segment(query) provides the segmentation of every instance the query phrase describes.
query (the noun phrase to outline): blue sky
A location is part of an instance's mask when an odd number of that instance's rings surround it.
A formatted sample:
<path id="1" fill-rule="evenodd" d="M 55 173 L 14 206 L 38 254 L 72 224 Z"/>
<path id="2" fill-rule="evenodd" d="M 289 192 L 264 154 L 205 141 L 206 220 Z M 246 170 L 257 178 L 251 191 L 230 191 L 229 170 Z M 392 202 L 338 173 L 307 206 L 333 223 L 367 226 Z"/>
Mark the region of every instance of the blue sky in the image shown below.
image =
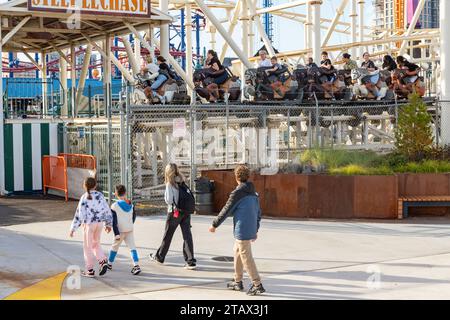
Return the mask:
<path id="1" fill-rule="evenodd" d="M 304 31 L 303 24 L 297 22 L 274 16 L 274 46 L 281 51 L 302 50 L 304 41 L 303 37 Z M 341 0 L 324 0 L 321 9 L 321 17 L 332 19 L 337 9 L 341 5 Z M 375 11 L 371 0 L 366 0 L 365 7 L 366 20 L 367 25 L 372 25 L 375 17 Z M 336 44 L 350 42 L 350 38 L 343 34 L 335 33 L 328 44 Z M 351 2 L 350 0 L 340 21 L 350 22 Z M 205 31 L 202 35 L 202 46 L 209 47 L 210 36 Z M 286 9 L 293 12 L 306 14 L 306 6 L 299 6 L 301 7 Z M 239 44 L 241 43 L 241 37 L 239 33 L 239 24 L 233 35 L 233 39 Z M 223 43 L 221 36 L 217 33 L 216 40 L 216 48 L 219 52 Z M 273 0 L 274 5 L 290 2 L 287 0 Z M 217 9 L 215 12 L 218 17 L 225 17 Z M 226 56 L 234 56 L 233 52 L 229 49 Z M 255 48 L 262 46 L 261 42 L 255 43 Z M 262 6 L 262 0 L 259 0 L 260 6 Z M 323 37 L 326 31 L 322 30 Z M 225 24 L 226 30 L 229 24 Z"/>
<path id="2" fill-rule="evenodd" d="M 303 34 L 304 36 L 303 24 L 274 16 L 274 46 L 281 51 L 286 51 L 297 50 L 303 48 Z M 324 0 L 321 8 L 321 13 L 322 17 L 332 19 L 342 0 Z M 365 6 L 366 20 L 368 25 L 372 25 L 374 18 L 374 8 L 372 4 L 372 0 L 366 0 Z M 334 44 L 349 42 L 350 40 L 347 35 L 335 33 L 329 43 Z M 209 48 L 210 35 L 206 32 L 202 32 L 201 39 L 202 52 L 204 47 Z M 344 14 L 341 18 L 341 21 L 350 22 L 351 1 L 350 0 Z M 233 35 L 233 39 L 239 44 L 241 43 L 240 27 L 238 25 Z M 216 50 L 220 52 L 223 42 L 222 37 L 217 32 L 216 39 Z M 285 10 L 306 14 L 306 6 L 299 6 L 301 7 L 287 9 Z M 225 17 L 225 10 L 215 10 L 214 13 L 221 18 Z M 273 0 L 273 5 L 275 5 L 289 2 L 289 0 Z M 259 40 L 255 40 L 254 47 L 255 49 L 263 45 Z M 227 53 L 227 56 L 235 56 L 230 48 Z M 6 0 L 0 0 L 0 4 L 8 1 Z M 262 5 L 262 0 L 258 0 L 261 7 Z M 325 30 L 322 30 L 322 34 L 325 35 Z M 228 24 L 224 24 L 225 27 L 228 28 Z M 172 12 L 173 16 L 178 13 Z M 259 38 L 257 35 L 255 39 Z"/>

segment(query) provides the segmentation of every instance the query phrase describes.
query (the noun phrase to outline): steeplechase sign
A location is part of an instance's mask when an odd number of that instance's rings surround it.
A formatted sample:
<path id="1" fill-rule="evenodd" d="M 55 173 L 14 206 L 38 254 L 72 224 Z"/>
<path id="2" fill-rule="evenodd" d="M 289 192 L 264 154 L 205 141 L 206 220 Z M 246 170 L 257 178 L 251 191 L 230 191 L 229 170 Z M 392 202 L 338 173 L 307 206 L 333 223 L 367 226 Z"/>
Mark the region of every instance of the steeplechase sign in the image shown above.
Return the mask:
<path id="1" fill-rule="evenodd" d="M 28 10 L 33 11 L 56 12 L 65 12 L 98 15 L 132 16 L 145 17 L 151 17 L 150 4 L 151 0 L 28 0 Z"/>

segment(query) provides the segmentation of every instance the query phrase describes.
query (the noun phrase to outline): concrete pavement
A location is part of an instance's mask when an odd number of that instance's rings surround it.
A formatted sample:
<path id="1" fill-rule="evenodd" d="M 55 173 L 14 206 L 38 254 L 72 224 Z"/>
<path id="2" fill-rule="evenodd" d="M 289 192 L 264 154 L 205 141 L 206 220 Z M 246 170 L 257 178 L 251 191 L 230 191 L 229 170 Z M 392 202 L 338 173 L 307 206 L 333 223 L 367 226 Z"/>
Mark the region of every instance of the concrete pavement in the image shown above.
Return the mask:
<path id="1" fill-rule="evenodd" d="M 81 278 L 81 289 L 68 289 L 66 280 L 62 287 L 61 299 L 339 299 L 450 299 L 450 232 L 447 218 L 411 219 L 399 222 L 341 221 L 296 221 L 263 219 L 258 241 L 254 243 L 253 252 L 268 294 L 259 297 L 249 297 L 242 293 L 227 291 L 224 287 L 233 274 L 233 262 L 222 262 L 211 259 L 218 256 L 232 256 L 233 241 L 231 217 L 212 235 L 207 230 L 213 217 L 193 216 L 193 232 L 195 249 L 199 268 L 195 271 L 183 270 L 181 231 L 177 232 L 165 264 L 161 266 L 148 261 L 147 256 L 159 246 L 164 228 L 164 216 L 138 217 L 135 228 L 137 244 L 143 271 L 138 277 L 130 274 L 131 266 L 128 249 L 122 246 L 112 271 L 101 277 L 93 279 Z M 4 298 L 22 289 L 65 271 L 69 265 L 83 266 L 81 229 L 72 239 L 68 237 L 69 221 L 43 222 L 0 227 L 0 298 Z M 103 247 L 107 252 L 113 236 L 104 234 L 102 238 Z M 245 287 L 250 284 L 245 278 Z"/>

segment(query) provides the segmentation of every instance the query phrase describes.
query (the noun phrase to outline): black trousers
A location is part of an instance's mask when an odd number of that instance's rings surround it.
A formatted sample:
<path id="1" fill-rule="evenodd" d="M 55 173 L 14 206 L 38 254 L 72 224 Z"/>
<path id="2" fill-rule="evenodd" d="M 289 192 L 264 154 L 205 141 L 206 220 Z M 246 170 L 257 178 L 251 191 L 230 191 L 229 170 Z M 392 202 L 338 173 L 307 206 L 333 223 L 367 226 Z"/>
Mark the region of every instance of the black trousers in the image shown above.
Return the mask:
<path id="1" fill-rule="evenodd" d="M 183 246 L 183 253 L 186 264 L 195 263 L 194 252 L 193 240 L 191 230 L 191 214 L 184 214 L 180 213 L 178 218 L 174 218 L 173 213 L 168 213 L 166 221 L 165 230 L 163 238 L 161 245 L 157 251 L 156 257 L 160 262 L 164 262 L 165 258 L 170 247 L 173 236 L 175 231 L 179 224 L 181 229 L 184 241 Z"/>

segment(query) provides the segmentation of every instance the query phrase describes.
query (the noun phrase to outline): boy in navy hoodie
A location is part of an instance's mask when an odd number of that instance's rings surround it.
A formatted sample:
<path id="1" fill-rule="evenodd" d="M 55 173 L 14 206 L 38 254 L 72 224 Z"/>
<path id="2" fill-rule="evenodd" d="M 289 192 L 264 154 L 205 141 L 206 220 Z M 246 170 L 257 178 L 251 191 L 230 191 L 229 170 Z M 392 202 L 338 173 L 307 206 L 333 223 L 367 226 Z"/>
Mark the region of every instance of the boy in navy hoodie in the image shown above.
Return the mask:
<path id="1" fill-rule="evenodd" d="M 258 295 L 265 292 L 252 254 L 251 243 L 256 240 L 260 225 L 261 215 L 261 211 L 259 203 L 259 197 L 255 190 L 253 183 L 249 182 L 250 171 L 248 167 L 244 165 L 238 165 L 234 171 L 237 184 L 236 189 L 232 191 L 226 204 L 210 226 L 209 231 L 214 233 L 217 229 L 229 215 L 233 215 L 234 235 L 235 239 L 234 254 L 234 265 L 235 273 L 234 280 L 227 284 L 227 288 L 231 290 L 241 291 L 244 289 L 243 282 L 243 271 L 246 270 L 252 282 L 251 286 L 247 293 L 249 295 Z"/>
<path id="2" fill-rule="evenodd" d="M 131 201 L 126 198 L 126 188 L 122 185 L 117 185 L 115 188 L 115 195 L 119 200 L 112 205 L 111 209 L 113 217 L 113 230 L 115 238 L 111 248 L 108 263 L 108 269 L 112 270 L 112 265 L 114 261 L 121 243 L 124 240 L 130 251 L 134 266 L 130 272 L 134 275 L 140 274 L 141 270 L 139 264 L 139 260 L 135 244 L 133 231 L 133 227 L 136 217 L 135 211 Z"/>

